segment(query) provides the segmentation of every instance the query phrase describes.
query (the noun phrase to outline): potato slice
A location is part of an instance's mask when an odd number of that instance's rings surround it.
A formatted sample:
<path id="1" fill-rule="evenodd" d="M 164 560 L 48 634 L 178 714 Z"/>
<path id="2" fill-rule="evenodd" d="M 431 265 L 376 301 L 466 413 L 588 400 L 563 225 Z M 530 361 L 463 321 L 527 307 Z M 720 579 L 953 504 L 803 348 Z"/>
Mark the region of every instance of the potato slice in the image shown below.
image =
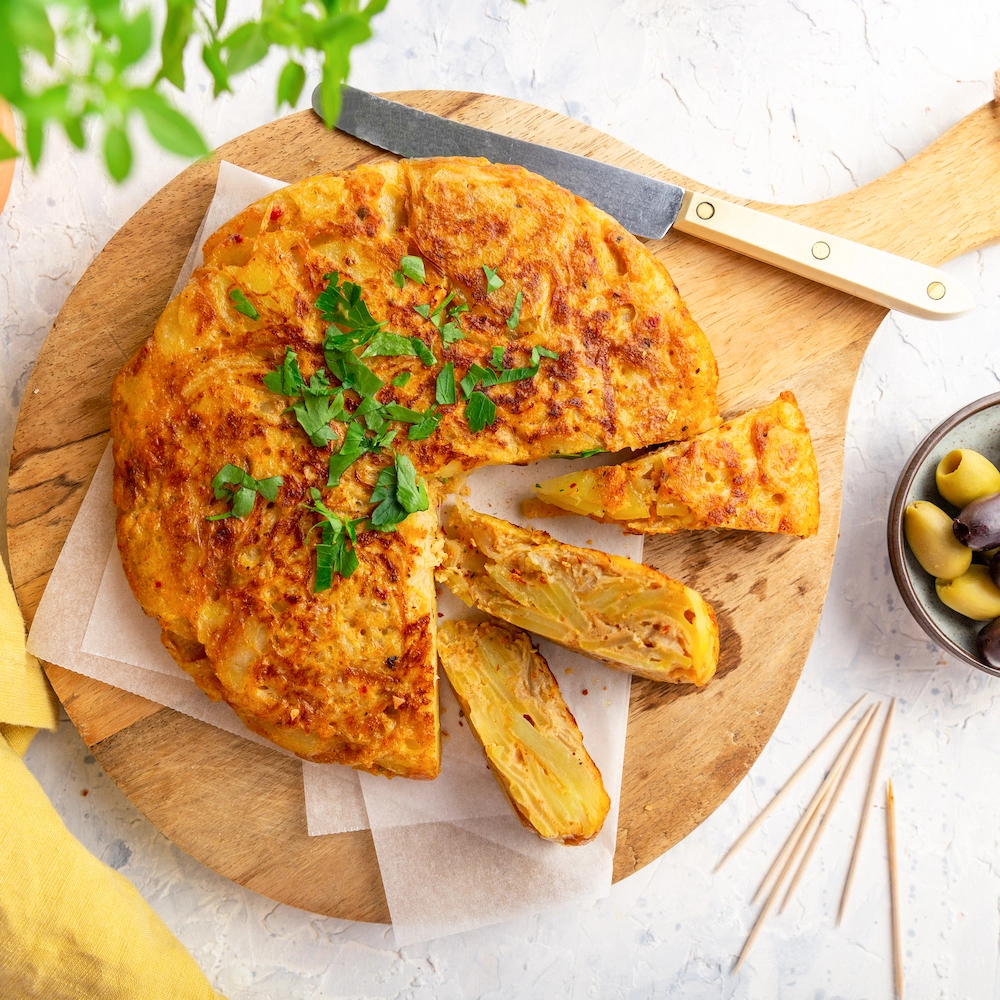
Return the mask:
<path id="1" fill-rule="evenodd" d="M 473 733 L 484 748 L 494 776 L 523 824 L 543 838 L 569 845 L 586 844 L 599 833 L 611 805 L 599 771 L 586 751 L 580 731 L 544 658 L 533 646 L 529 636 L 520 629 L 494 622 L 443 621 L 438 631 L 438 651 L 441 662 Z"/>
<path id="2" fill-rule="evenodd" d="M 793 534 L 805 537 L 817 534 L 819 519 L 819 488 L 817 463 L 806 424 L 792 392 L 783 392 L 772 404 L 745 413 L 717 427 L 682 442 L 667 445 L 620 465 L 578 470 L 536 485 L 536 497 L 525 501 L 525 512 L 528 517 L 557 516 L 568 510 L 607 523 L 619 523 L 628 533 L 662 533 L 719 528 Z"/>
<path id="3" fill-rule="evenodd" d="M 437 580 L 447 585 L 463 602 L 620 670 L 656 680 L 705 684 L 715 673 L 720 648 L 715 613 L 697 592 L 651 568 L 619 556 L 560 543 L 544 532 L 529 530 L 475 511 L 459 500 L 450 516 L 443 564 L 437 570 Z"/>

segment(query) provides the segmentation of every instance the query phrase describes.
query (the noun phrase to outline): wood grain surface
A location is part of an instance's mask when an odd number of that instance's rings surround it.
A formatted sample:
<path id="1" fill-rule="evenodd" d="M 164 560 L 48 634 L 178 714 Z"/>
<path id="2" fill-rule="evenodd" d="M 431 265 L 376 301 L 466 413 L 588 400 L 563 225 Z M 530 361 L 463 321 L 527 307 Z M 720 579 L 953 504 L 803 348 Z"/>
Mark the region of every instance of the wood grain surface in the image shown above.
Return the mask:
<path id="1" fill-rule="evenodd" d="M 722 412 L 732 414 L 772 399 L 784 388 L 794 391 L 810 425 L 821 471 L 821 534 L 807 541 L 734 532 L 647 538 L 646 561 L 700 590 L 718 611 L 723 649 L 718 676 L 704 689 L 633 681 L 614 879 L 637 871 L 687 835 L 727 797 L 765 746 L 791 696 L 810 646 L 828 583 L 838 530 L 845 422 L 861 355 L 886 310 L 691 238 L 672 233 L 646 245 L 665 263 L 718 356 Z M 11 457 L 8 533 L 14 584 L 29 622 L 107 441 L 112 376 L 152 330 L 214 191 L 219 159 L 289 181 L 388 155 L 338 132 L 327 132 L 311 112 L 297 113 L 235 139 L 170 182 L 119 231 L 79 281 L 53 325 L 25 392 Z M 166 836 L 214 870 L 277 901 L 342 918 L 387 922 L 389 917 L 369 832 L 311 838 L 306 835 L 301 773 L 296 761 L 145 700 L 51 665 L 48 676 L 74 722 L 109 775 Z M 802 206 L 749 205 L 934 265 L 1000 238 L 1000 114 L 992 102 L 975 111 L 920 155 L 879 180 L 835 199 Z M 707 191 L 629 147 L 577 121 L 510 99 L 451 92 L 410 92 L 386 96 L 477 126 L 555 146 Z"/>

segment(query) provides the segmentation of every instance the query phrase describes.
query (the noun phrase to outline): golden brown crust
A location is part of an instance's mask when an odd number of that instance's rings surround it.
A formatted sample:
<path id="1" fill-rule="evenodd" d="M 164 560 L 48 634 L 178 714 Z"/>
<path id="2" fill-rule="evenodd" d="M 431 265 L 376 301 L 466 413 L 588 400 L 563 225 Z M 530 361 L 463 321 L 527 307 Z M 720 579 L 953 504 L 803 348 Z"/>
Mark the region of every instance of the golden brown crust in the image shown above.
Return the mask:
<path id="1" fill-rule="evenodd" d="M 164 311 L 152 335 L 114 380 L 112 414 L 119 546 L 128 580 L 145 611 L 160 620 L 168 650 L 210 696 L 227 700 L 250 728 L 311 760 L 343 762 L 372 771 L 433 778 L 438 764 L 433 556 L 434 514 L 412 516 L 395 535 L 367 532 L 359 538 L 360 571 L 324 594 L 313 595 L 313 539 L 306 538 L 317 517 L 301 509 L 311 487 L 323 488 L 325 504 L 340 513 L 362 516 L 384 456 L 359 459 L 334 489 L 325 489 L 329 448 L 314 448 L 280 398 L 261 382 L 292 347 L 306 379 L 323 364 L 324 322 L 314 304 L 331 270 L 361 285 L 371 312 L 393 332 L 422 338 L 438 358 L 429 368 L 410 357 L 370 358 L 370 366 L 386 383 L 378 398 L 424 411 L 434 403 L 435 379 L 444 361 L 454 361 L 458 376 L 501 344 L 507 366 L 526 365 L 535 344 L 560 353 L 535 378 L 488 389 L 498 411 L 495 425 L 473 435 L 460 404 L 446 408 L 438 431 L 425 441 L 408 442 L 404 430 L 395 444 L 426 475 L 448 475 L 485 464 L 524 462 L 557 452 L 637 447 L 689 434 L 717 424 L 715 360 L 662 265 L 614 221 L 558 187 L 519 169 L 472 160 L 383 163 L 307 179 L 253 204 L 205 242 L 205 263 Z M 247 519 L 210 522 L 212 477 L 230 461 L 259 479 L 279 475 L 285 480 L 275 505 L 260 501 Z M 439 303 L 453 289 L 469 303 L 465 339 L 449 347 L 413 306 Z M 428 284 L 397 288 L 390 276 L 408 252 L 427 261 Z M 256 322 L 237 311 L 229 296 L 239 287 L 260 315 Z M 507 284 L 486 295 L 482 263 L 496 268 Z M 524 293 L 520 324 L 512 334 L 506 324 L 517 289 Z M 388 384 L 404 369 L 414 374 L 405 389 Z"/>
<path id="2" fill-rule="evenodd" d="M 669 445 L 622 464 L 575 472 L 541 483 L 536 488 L 537 498 L 526 502 L 526 513 L 533 517 L 561 515 L 568 510 L 607 523 L 618 523 L 631 533 L 659 533 L 718 528 L 793 534 L 806 538 L 817 533 L 819 522 L 818 466 L 805 421 L 792 392 L 784 392 L 768 406 L 748 412 L 686 442 Z"/>
<path id="3" fill-rule="evenodd" d="M 586 750 L 581 733 L 546 662 L 524 631 L 498 622 L 445 621 L 439 629 L 439 657 L 471 730 L 486 752 L 492 772 L 522 823 L 545 839 L 569 845 L 585 844 L 598 835 L 611 806 L 599 771 Z"/>

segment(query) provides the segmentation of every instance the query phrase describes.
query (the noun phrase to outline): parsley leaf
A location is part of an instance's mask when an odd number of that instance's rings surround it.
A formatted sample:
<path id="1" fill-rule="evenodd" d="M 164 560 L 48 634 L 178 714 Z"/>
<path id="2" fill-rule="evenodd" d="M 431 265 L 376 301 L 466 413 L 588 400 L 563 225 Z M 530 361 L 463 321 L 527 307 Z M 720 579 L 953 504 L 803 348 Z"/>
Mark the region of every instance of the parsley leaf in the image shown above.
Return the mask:
<path id="1" fill-rule="evenodd" d="M 408 436 L 408 440 L 423 440 L 430 436 L 437 428 L 441 421 L 443 414 L 441 410 L 435 407 L 427 410 L 422 416 L 420 421 L 411 426 Z"/>
<path id="2" fill-rule="evenodd" d="M 344 388 L 353 390 L 363 397 L 375 395 L 385 384 L 366 365 L 350 351 L 340 351 L 327 349 L 325 353 L 327 364 L 330 370 L 341 382 Z"/>
<path id="3" fill-rule="evenodd" d="M 456 394 L 454 372 L 454 362 L 449 361 L 443 367 L 437 376 L 436 385 L 436 403 L 444 405 L 456 403 Z"/>
<path id="4" fill-rule="evenodd" d="M 504 350 L 501 346 L 496 346 L 492 349 L 491 356 L 491 364 L 494 368 L 501 369 L 503 368 L 504 354 Z"/>
<path id="5" fill-rule="evenodd" d="M 426 279 L 424 262 L 420 257 L 407 255 L 402 257 L 400 261 L 400 269 L 403 275 L 420 284 L 424 284 Z"/>
<path id="6" fill-rule="evenodd" d="M 404 287 L 406 278 L 402 271 L 398 270 L 395 270 L 392 275 L 393 282 L 401 289 Z"/>
<path id="7" fill-rule="evenodd" d="M 224 466 L 215 476 L 212 483 L 213 492 L 216 499 L 230 501 L 231 509 L 223 513 L 206 516 L 207 520 L 219 520 L 231 517 L 244 518 L 252 511 L 258 491 L 267 500 L 271 502 L 276 501 L 278 489 L 283 483 L 283 479 L 279 476 L 256 480 L 240 467 L 230 463 Z"/>
<path id="8" fill-rule="evenodd" d="M 253 305 L 239 288 L 234 287 L 229 293 L 229 297 L 237 311 L 255 321 L 260 319 L 259 314 Z"/>
<path id="9" fill-rule="evenodd" d="M 412 377 L 412 373 L 408 371 L 404 371 L 391 380 L 391 385 L 398 387 L 405 387 Z"/>
<path id="10" fill-rule="evenodd" d="M 384 356 L 416 355 L 418 353 L 412 342 L 413 338 L 405 337 L 398 334 L 381 331 L 372 337 L 361 357 Z"/>
<path id="11" fill-rule="evenodd" d="M 378 530 L 391 531 L 411 513 L 429 509 L 429 501 L 425 481 L 417 476 L 412 461 L 404 455 L 396 454 L 394 465 L 385 468 L 379 474 L 370 501 L 377 505 L 369 516 L 369 524 Z"/>
<path id="12" fill-rule="evenodd" d="M 344 328 L 353 341 L 352 346 L 356 346 L 367 341 L 385 325 L 374 320 L 361 295 L 361 286 L 346 280 L 341 284 L 338 271 L 324 274 L 327 285 L 317 298 L 315 305 L 320 311 L 325 321 Z M 324 344 L 328 348 L 343 350 L 344 346 L 335 342 Z M 328 341 L 331 339 L 329 330 Z"/>
<path id="13" fill-rule="evenodd" d="M 596 448 L 594 449 L 584 450 L 577 453 L 563 453 L 555 452 L 551 453 L 551 458 L 570 459 L 577 459 L 591 457 L 595 455 L 605 453 L 606 449 Z"/>
<path id="14" fill-rule="evenodd" d="M 344 415 L 343 392 L 330 388 L 326 373 L 320 370 L 311 375 L 309 384 L 302 387 L 302 400 L 289 408 L 295 413 L 301 427 L 309 435 L 311 443 L 317 447 L 323 447 L 336 435 L 330 424 L 332 420 L 340 420 Z"/>
<path id="15" fill-rule="evenodd" d="M 531 360 L 533 365 L 537 365 L 541 357 L 557 360 L 560 356 L 559 354 L 541 346 L 535 346 L 532 350 Z"/>
<path id="16" fill-rule="evenodd" d="M 482 269 L 487 280 L 486 292 L 489 294 L 496 291 L 504 285 L 504 281 L 498 277 L 497 272 L 486 265 L 482 265 Z"/>
<path id="17" fill-rule="evenodd" d="M 364 426 L 356 420 L 352 420 L 347 429 L 339 450 L 330 456 L 329 467 L 328 486 L 336 486 L 344 472 L 365 452 L 369 450 L 366 440 Z"/>
<path id="18" fill-rule="evenodd" d="M 366 518 L 351 520 L 332 512 L 322 501 L 320 491 L 314 487 L 309 490 L 314 503 L 306 505 L 306 509 L 320 514 L 323 520 L 314 525 L 321 527 L 321 541 L 316 545 L 317 561 L 314 592 L 318 593 L 330 589 L 334 571 L 345 578 L 350 577 L 359 566 L 359 560 L 354 547 L 357 541 L 356 529 Z"/>
<path id="19" fill-rule="evenodd" d="M 520 319 L 523 297 L 521 291 L 517 291 L 512 312 L 506 322 L 509 330 L 513 332 L 516 329 Z"/>
<path id="20" fill-rule="evenodd" d="M 281 365 L 275 370 L 263 376 L 264 385 L 270 390 L 278 394 L 289 396 L 298 396 L 302 394 L 304 383 L 297 361 L 296 351 L 287 346 L 285 357 Z"/>
<path id="21" fill-rule="evenodd" d="M 465 415 L 471 431 L 477 433 L 483 430 L 485 426 L 493 424 L 496 418 L 496 407 L 492 400 L 482 392 L 476 391 L 471 393 L 466 404 Z"/>
<path id="22" fill-rule="evenodd" d="M 397 420 L 403 422 L 413 424 L 419 423 L 423 418 L 423 414 L 418 411 L 396 404 L 388 404 L 385 408 L 391 419 Z"/>
<path id="23" fill-rule="evenodd" d="M 466 399 L 470 397 L 481 380 L 484 387 L 488 387 L 497 384 L 497 375 L 489 369 L 483 367 L 476 363 L 473 363 L 468 370 L 467 375 L 460 381 L 460 386 Z"/>
<path id="24" fill-rule="evenodd" d="M 441 326 L 442 341 L 447 346 L 465 338 L 465 334 L 456 322 L 450 321 Z"/>
<path id="25" fill-rule="evenodd" d="M 431 367 L 436 364 L 437 360 L 431 349 L 427 347 L 419 337 L 414 336 L 409 339 L 416 353 L 425 366 Z"/>

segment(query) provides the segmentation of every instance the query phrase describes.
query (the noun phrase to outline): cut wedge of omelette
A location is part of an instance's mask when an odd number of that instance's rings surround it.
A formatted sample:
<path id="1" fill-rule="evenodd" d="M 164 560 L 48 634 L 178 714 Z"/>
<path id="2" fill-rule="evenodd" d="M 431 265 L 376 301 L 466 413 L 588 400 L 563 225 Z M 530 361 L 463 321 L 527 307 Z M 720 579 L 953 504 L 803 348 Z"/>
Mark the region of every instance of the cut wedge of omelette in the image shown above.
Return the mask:
<path id="1" fill-rule="evenodd" d="M 718 625 L 713 610 L 696 591 L 652 568 L 625 558 L 558 542 L 545 532 L 529 530 L 478 512 L 459 500 L 453 509 L 446 530 L 445 555 L 436 577 L 466 604 L 602 662 L 615 669 L 656 680 L 703 685 L 715 674 L 719 651 Z"/>
<path id="2" fill-rule="evenodd" d="M 205 242 L 204 263 L 165 310 L 150 338 L 116 376 L 111 397 L 118 541 L 126 576 L 143 609 L 159 621 L 167 649 L 210 697 L 229 702 L 249 728 L 308 760 L 343 763 L 377 773 L 433 778 L 439 767 L 435 643 L 436 483 L 466 469 L 594 449 L 638 448 L 692 435 L 718 425 L 716 360 L 662 264 L 614 220 L 575 196 L 524 169 L 467 158 L 375 163 L 293 184 L 250 206 Z M 373 530 L 375 497 L 394 454 L 412 460 L 431 501 L 392 530 Z M 319 504 L 357 527 L 357 541 L 336 551 L 358 561 L 358 570 L 317 591 L 316 560 L 333 552 L 316 509 Z M 248 477 L 251 506 L 233 501 L 231 518 L 212 490 L 213 477 L 229 465 Z M 252 481 L 282 479 L 273 501 L 253 494 Z M 316 302 L 339 287 L 340 304 L 321 309 Z"/>
<path id="3" fill-rule="evenodd" d="M 440 660 L 475 737 L 483 747 L 495 778 L 523 824 L 545 839 L 571 845 L 587 843 L 599 833 L 611 805 L 599 771 L 584 747 L 583 737 L 546 662 L 524 631 L 498 622 L 445 621 L 438 632 Z"/>
<path id="4" fill-rule="evenodd" d="M 527 516 L 560 515 L 567 511 L 608 523 L 619 523 L 628 533 L 672 533 L 680 531 L 719 528 L 791 534 L 806 537 L 816 534 L 819 522 L 818 466 L 805 420 L 792 393 L 784 391 L 771 405 L 748 412 L 690 440 L 657 449 L 621 465 L 582 470 L 542 482 L 535 487 L 536 499 L 524 503 Z"/>

